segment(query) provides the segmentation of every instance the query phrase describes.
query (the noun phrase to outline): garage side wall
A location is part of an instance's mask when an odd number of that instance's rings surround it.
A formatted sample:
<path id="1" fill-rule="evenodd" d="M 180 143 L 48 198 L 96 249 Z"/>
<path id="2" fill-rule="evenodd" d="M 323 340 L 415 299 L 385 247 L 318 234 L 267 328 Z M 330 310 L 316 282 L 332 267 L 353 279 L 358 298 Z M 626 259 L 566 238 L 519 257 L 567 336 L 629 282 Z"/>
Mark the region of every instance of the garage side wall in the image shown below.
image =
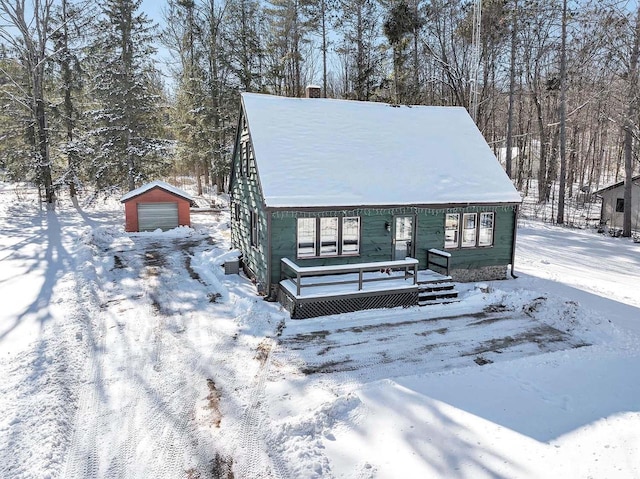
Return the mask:
<path id="1" fill-rule="evenodd" d="M 125 209 L 125 231 L 130 232 L 139 232 L 138 211 L 138 203 L 151 203 L 174 202 L 178 202 L 178 220 L 179 226 L 190 226 L 190 202 L 184 198 L 178 196 L 159 188 L 155 188 L 128 200 L 124 203 Z"/>

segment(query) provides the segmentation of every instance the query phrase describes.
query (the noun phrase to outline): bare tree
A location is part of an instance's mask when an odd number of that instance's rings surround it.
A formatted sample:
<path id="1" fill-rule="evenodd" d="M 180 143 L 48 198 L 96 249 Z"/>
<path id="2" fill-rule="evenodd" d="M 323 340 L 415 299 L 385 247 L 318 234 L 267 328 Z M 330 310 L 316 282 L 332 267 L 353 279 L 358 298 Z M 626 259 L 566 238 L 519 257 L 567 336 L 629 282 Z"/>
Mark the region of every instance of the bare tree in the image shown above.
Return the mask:
<path id="1" fill-rule="evenodd" d="M 557 224 L 563 224 L 564 220 L 566 177 L 566 104 L 567 78 L 567 0 L 563 0 L 561 27 L 560 67 L 560 93 L 559 110 L 560 136 L 559 140 L 560 144 L 560 174 L 558 199 Z"/>
<path id="2" fill-rule="evenodd" d="M 506 173 L 511 179 L 512 175 L 512 151 L 513 129 L 513 116 L 515 96 L 516 78 L 516 60 L 517 44 L 518 2 L 515 0 L 512 9 L 510 56 L 509 77 L 509 97 L 506 140 Z"/>
<path id="3" fill-rule="evenodd" d="M 628 86 L 629 90 L 628 99 L 628 108 L 626 120 L 624 126 L 624 168 L 625 172 L 624 195 L 623 230 L 622 236 L 627 237 L 631 237 L 632 198 L 633 155 L 634 130 L 637 124 L 638 102 L 639 87 L 638 82 L 639 76 L 638 67 L 638 63 L 640 55 L 640 4 L 636 13 L 634 33 L 633 34 L 633 44 L 629 61 L 628 78 Z"/>
<path id="4" fill-rule="evenodd" d="M 52 209 L 55 199 L 55 195 L 52 177 L 52 167 L 49 149 L 49 139 L 47 105 L 45 94 L 45 64 L 48 57 L 47 49 L 50 37 L 50 22 L 54 0 L 33 0 L 28 6 L 25 0 L 0 0 L 0 18 L 6 26 L 0 27 L 0 36 L 17 54 L 23 67 L 27 72 L 28 83 L 25 87 L 25 99 L 30 113 L 31 123 L 29 127 L 32 131 L 33 160 L 37 184 L 44 188 L 46 202 Z"/>

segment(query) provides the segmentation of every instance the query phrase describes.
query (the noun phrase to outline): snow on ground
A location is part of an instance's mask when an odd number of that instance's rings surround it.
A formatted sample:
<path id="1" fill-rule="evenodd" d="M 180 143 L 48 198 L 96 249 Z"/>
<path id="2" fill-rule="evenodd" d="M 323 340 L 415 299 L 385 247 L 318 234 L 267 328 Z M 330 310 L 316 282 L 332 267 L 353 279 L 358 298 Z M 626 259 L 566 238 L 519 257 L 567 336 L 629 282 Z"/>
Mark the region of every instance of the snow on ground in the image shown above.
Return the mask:
<path id="1" fill-rule="evenodd" d="M 359 312 L 300 321 L 290 320 L 277 304 L 263 302 L 244 276 L 224 276 L 221 264 L 238 253 L 229 250 L 228 213 L 197 213 L 192 216 L 193 229 L 134 234 L 124 233 L 121 205 L 112 199 L 78 207 L 64 201 L 55 212 L 40 210 L 26 191 L 0 182 L 0 412 L 0 478 L 152 477 L 157 478 L 450 478 L 640 478 L 640 245 L 627 240 L 524 221 L 519 230 L 515 280 L 458 285 L 463 300 L 455 304 Z"/>

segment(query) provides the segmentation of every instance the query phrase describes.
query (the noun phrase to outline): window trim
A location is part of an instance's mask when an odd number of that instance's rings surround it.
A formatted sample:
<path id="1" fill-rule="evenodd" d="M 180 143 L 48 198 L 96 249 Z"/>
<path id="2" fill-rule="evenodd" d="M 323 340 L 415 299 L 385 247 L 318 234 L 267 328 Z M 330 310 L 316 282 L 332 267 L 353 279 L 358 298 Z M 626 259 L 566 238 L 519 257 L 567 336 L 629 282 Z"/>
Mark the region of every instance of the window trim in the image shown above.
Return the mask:
<path id="1" fill-rule="evenodd" d="M 318 216 L 316 217 L 300 217 L 296 218 L 296 259 L 302 259 L 348 257 L 360 256 L 361 239 L 362 237 L 361 218 L 358 216 Z M 314 245 L 313 243 L 314 254 L 300 255 L 300 233 L 299 220 L 314 220 Z M 337 223 L 336 250 L 329 253 L 323 253 L 321 241 L 322 239 L 321 222 L 328 219 L 335 219 Z M 357 229 L 356 250 L 345 252 L 344 249 L 345 243 L 344 232 L 344 225 L 346 219 L 357 219 Z"/>
<path id="2" fill-rule="evenodd" d="M 318 257 L 316 256 L 317 248 L 317 221 L 315 221 L 315 218 L 296 218 L 296 258 L 300 259 L 313 258 Z M 300 225 L 299 220 L 312 220 L 313 228 L 311 237 L 313 238 L 313 254 L 301 254 L 300 241 Z"/>
<path id="3" fill-rule="evenodd" d="M 615 211 L 615 213 L 624 213 L 624 209 L 625 205 L 624 198 L 616 198 Z"/>
<path id="4" fill-rule="evenodd" d="M 250 210 L 250 243 L 251 247 L 256 248 L 260 248 L 260 227 L 259 216 L 255 210 Z"/>
<path id="5" fill-rule="evenodd" d="M 454 249 L 459 247 L 460 243 L 460 213 L 445 213 L 445 241 L 444 245 L 445 249 Z M 447 229 L 447 221 L 449 216 L 456 216 L 456 221 L 455 219 L 456 224 L 455 229 L 451 228 Z M 447 243 L 447 231 L 454 231 L 455 237 L 454 241 Z"/>
<path id="6" fill-rule="evenodd" d="M 496 212 L 491 210 L 487 211 L 467 212 L 459 212 L 445 213 L 444 236 L 444 248 L 448 250 L 482 248 L 492 248 L 495 244 L 495 234 Z M 492 215 L 491 242 L 490 244 L 481 244 L 480 239 L 480 233 L 482 229 L 481 224 L 482 215 L 486 214 Z M 458 227 L 456 231 L 456 244 L 446 242 L 447 222 L 447 215 L 458 215 Z M 465 219 L 473 214 L 475 223 L 474 234 L 474 240 L 473 244 L 468 243 L 468 244 L 463 243 L 463 236 L 465 229 Z"/>
<path id="7" fill-rule="evenodd" d="M 495 212 L 487 211 L 485 212 L 479 212 L 478 217 L 477 247 L 482 248 L 490 247 L 494 245 L 495 222 Z M 482 221 L 483 215 L 491 215 L 491 227 L 489 228 L 483 228 Z M 489 243 L 482 243 L 481 235 L 483 230 L 489 230 L 491 231 Z"/>
<path id="8" fill-rule="evenodd" d="M 241 141 L 240 144 L 239 159 L 238 168 L 240 178 L 245 176 L 244 167 L 244 158 L 246 143 L 245 141 Z"/>
<path id="9" fill-rule="evenodd" d="M 339 235 L 340 239 L 340 251 L 342 256 L 357 256 L 360 254 L 361 234 L 361 220 L 359 216 L 342 216 L 340 223 L 341 230 Z M 345 253 L 345 220 L 356 220 L 357 228 L 357 236 L 354 251 L 349 251 Z"/>
<path id="10" fill-rule="evenodd" d="M 476 212 L 472 213 L 463 213 L 462 218 L 461 226 L 460 245 L 461 248 L 472 248 L 477 247 L 478 237 L 477 233 L 478 229 L 478 216 Z M 471 217 L 473 218 L 473 228 L 466 228 L 467 218 Z M 473 232 L 473 240 L 469 241 L 465 239 L 465 232 Z"/>
<path id="11" fill-rule="evenodd" d="M 251 145 L 249 140 L 246 140 L 245 143 L 244 155 L 243 159 L 245 172 L 245 176 L 248 177 L 250 176 L 250 159 Z"/>
<path id="12" fill-rule="evenodd" d="M 319 248 L 316 249 L 316 254 L 321 257 L 334 256 L 339 255 L 340 232 L 339 217 L 321 217 L 319 220 L 319 240 L 318 244 Z M 329 230 L 334 234 L 330 237 L 328 237 L 325 232 Z M 328 243 L 326 247 L 324 242 Z M 331 248 L 326 251 L 325 248 Z M 328 223 L 334 223 L 332 224 L 326 224 Z"/>

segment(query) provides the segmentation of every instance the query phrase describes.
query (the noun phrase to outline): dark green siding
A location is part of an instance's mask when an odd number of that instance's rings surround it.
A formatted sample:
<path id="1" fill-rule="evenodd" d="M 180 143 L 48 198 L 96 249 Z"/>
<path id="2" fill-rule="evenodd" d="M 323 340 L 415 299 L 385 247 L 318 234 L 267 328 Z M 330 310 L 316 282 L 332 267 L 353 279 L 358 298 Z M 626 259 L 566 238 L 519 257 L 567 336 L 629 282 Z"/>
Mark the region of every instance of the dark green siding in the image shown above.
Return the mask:
<path id="1" fill-rule="evenodd" d="M 446 250 L 452 255 L 451 262 L 452 268 L 478 268 L 486 266 L 507 265 L 511 263 L 511 259 L 514 221 L 514 209 L 510 206 L 488 207 L 490 206 L 447 209 L 406 207 L 390 209 L 378 208 L 321 212 L 316 214 L 291 211 L 277 211 L 272 213 L 272 269 L 271 280 L 274 285 L 280 280 L 280 260 L 284 257 L 289 258 L 301 266 L 309 266 L 359 263 L 391 260 L 393 256 L 392 233 L 385 230 L 385 223 L 392 223 L 395 215 L 413 215 L 415 219 L 415 256 L 419 261 L 419 268 L 426 270 L 427 250 L 433 248 L 444 250 L 444 232 L 445 216 L 447 212 L 495 212 L 494 247 Z M 360 255 L 356 256 L 297 259 L 296 254 L 296 216 L 305 217 L 328 216 L 359 216 L 361 220 L 361 232 Z"/>
<path id="2" fill-rule="evenodd" d="M 255 160 L 253 156 L 253 147 L 251 151 L 248 176 L 241 168 L 242 154 L 242 144 L 249 141 L 249 134 L 247 128 L 243 127 L 236 139 L 236 146 L 232 164 L 233 168 L 231 190 L 232 199 L 231 212 L 231 235 L 232 247 L 240 250 L 243 254 L 243 262 L 253 274 L 258 282 L 263 283 L 266 287 L 267 281 L 267 245 L 268 239 L 266 215 L 264 208 L 264 203 L 256 172 Z M 251 211 L 255 211 L 259 219 L 259 243 L 258 248 L 251 246 Z M 235 204 L 239 205 L 239 220 L 235 216 Z M 242 117 L 239 125 L 243 125 Z"/>
<path id="3" fill-rule="evenodd" d="M 452 268 L 469 269 L 473 269 L 488 266 L 492 266 L 507 265 L 511 263 L 513 246 L 514 212 L 512 208 L 482 209 L 476 208 L 475 211 L 495 211 L 494 244 L 492 247 L 469 248 L 461 248 L 447 251 L 452 254 L 451 263 Z"/>

